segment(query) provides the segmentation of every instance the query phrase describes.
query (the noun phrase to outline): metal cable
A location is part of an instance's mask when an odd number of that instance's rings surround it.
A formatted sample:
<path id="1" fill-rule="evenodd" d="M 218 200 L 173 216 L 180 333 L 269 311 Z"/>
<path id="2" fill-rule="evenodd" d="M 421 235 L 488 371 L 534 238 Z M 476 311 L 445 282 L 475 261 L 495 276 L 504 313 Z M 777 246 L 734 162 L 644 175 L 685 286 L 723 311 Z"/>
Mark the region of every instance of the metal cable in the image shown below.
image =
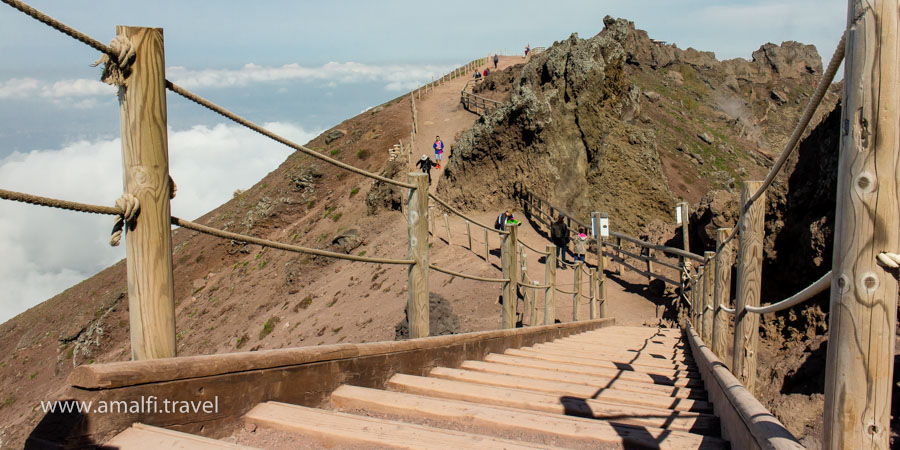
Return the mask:
<path id="1" fill-rule="evenodd" d="M 465 274 L 453 271 L 430 264 L 429 268 L 446 274 L 472 280 L 490 282 L 505 283 L 510 282 L 510 279 L 501 279 L 481 277 Z"/>
<path id="2" fill-rule="evenodd" d="M 415 260 L 403 260 L 365 257 L 327 251 L 285 244 L 265 239 L 258 238 L 225 231 L 209 227 L 171 216 L 171 224 L 202 233 L 226 239 L 278 249 L 292 252 L 316 255 L 359 262 L 402 265 L 411 265 L 415 264 Z"/>

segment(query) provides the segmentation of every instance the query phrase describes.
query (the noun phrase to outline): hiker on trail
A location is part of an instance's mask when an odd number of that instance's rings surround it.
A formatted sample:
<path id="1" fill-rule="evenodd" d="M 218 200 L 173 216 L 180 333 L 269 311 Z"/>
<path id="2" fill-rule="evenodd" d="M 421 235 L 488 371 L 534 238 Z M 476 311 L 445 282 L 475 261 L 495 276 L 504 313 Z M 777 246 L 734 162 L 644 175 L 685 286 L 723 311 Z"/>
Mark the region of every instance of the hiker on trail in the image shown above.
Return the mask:
<path id="1" fill-rule="evenodd" d="M 490 74 L 490 72 L 489 68 L 485 68 L 483 72 L 483 76 L 486 77 Z"/>
<path id="2" fill-rule="evenodd" d="M 493 57 L 494 68 L 496 69 L 499 61 L 499 57 L 498 54 L 494 54 Z"/>
<path id="3" fill-rule="evenodd" d="M 525 51 L 524 49 L 525 58 L 527 58 L 530 51 L 530 44 L 526 44 Z"/>
<path id="4" fill-rule="evenodd" d="M 569 231 L 568 226 L 564 223 L 562 215 L 559 215 L 555 223 L 551 227 L 551 240 L 557 248 L 557 259 L 564 264 L 568 264 L 565 260 L 565 258 L 569 236 Z M 560 267 L 565 268 L 565 265 Z"/>
<path id="5" fill-rule="evenodd" d="M 420 170 L 428 175 L 429 185 L 430 186 L 432 180 L 431 171 L 430 173 L 431 168 L 437 165 L 427 157 L 428 156 L 423 154 L 419 161 L 417 161 L 416 165 Z"/>
<path id="6" fill-rule="evenodd" d="M 574 247 L 574 252 L 575 254 L 574 259 L 575 263 L 579 261 L 583 263 L 585 262 L 585 257 L 587 245 L 588 237 L 586 233 L 586 229 L 583 227 L 579 227 L 578 234 L 575 238 Z"/>
<path id="7" fill-rule="evenodd" d="M 433 145 L 434 150 L 435 154 L 436 166 L 437 169 L 441 169 L 441 165 L 440 163 L 442 159 L 442 154 L 444 149 L 444 145 L 442 141 L 439 136 L 436 136 L 436 139 Z"/>
<path id="8" fill-rule="evenodd" d="M 495 230 L 504 231 L 506 225 L 510 219 L 514 219 L 513 213 L 508 209 L 500 215 L 497 219 L 494 225 Z"/>
<path id="9" fill-rule="evenodd" d="M 476 79 L 480 79 L 482 76 L 481 74 L 477 69 L 474 74 L 474 78 Z"/>

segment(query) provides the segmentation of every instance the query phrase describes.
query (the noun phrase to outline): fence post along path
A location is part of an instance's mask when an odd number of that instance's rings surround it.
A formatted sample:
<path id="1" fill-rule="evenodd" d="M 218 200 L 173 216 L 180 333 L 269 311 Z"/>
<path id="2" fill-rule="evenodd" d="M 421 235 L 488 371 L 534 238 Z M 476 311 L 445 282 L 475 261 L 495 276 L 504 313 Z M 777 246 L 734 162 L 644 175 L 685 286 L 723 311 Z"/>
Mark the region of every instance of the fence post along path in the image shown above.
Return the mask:
<path id="1" fill-rule="evenodd" d="M 517 283 L 518 277 L 516 273 L 518 269 L 517 255 L 518 249 L 517 234 L 518 224 L 508 223 L 505 228 L 508 234 L 502 236 L 503 241 L 501 250 L 502 254 L 502 276 L 508 280 L 503 284 L 502 327 L 504 329 L 515 328 L 516 324 L 517 288 Z"/>
<path id="2" fill-rule="evenodd" d="M 117 36 L 123 36 L 132 42 L 136 55 L 134 64 L 119 90 L 120 120 L 123 162 L 124 190 L 138 198 L 141 207 L 139 216 L 133 227 L 129 227 L 126 239 L 126 258 L 132 359 L 137 360 L 172 357 L 176 356 L 176 343 L 170 200 L 171 189 L 168 168 L 166 89 L 163 29 L 117 26 Z"/>
<path id="3" fill-rule="evenodd" d="M 731 285 L 732 249 L 731 244 L 721 245 L 730 232 L 731 228 L 717 228 L 716 240 L 718 251 L 715 257 L 715 265 L 716 269 L 713 306 L 714 310 L 713 333 L 711 349 L 723 362 L 726 358 L 728 320 L 727 313 L 721 309 L 719 305 L 731 306 Z"/>
<path id="4" fill-rule="evenodd" d="M 408 302 L 407 306 L 410 338 L 429 337 L 429 292 L 428 273 L 429 269 L 428 238 L 428 179 L 425 173 L 409 173 L 407 180 L 417 188 L 408 190 L 407 206 L 408 230 L 408 259 L 416 261 L 408 269 Z"/>
<path id="5" fill-rule="evenodd" d="M 745 310 L 745 306 L 759 306 L 760 300 L 762 261 L 763 256 L 764 222 L 766 196 L 763 191 L 755 202 L 749 204 L 750 196 L 759 191 L 763 181 L 744 181 L 742 185 L 741 200 L 741 211 L 746 210 L 746 214 L 741 222 L 738 235 L 739 243 L 739 258 L 736 285 L 735 318 L 732 371 L 749 392 L 755 392 L 759 320 L 759 316 Z"/>
<path id="6" fill-rule="evenodd" d="M 545 302 L 544 325 L 549 325 L 555 323 L 556 315 L 555 293 L 557 261 L 556 250 L 556 246 L 552 244 L 548 244 L 546 248 L 547 254 L 545 261 L 545 283 L 547 286 L 545 293 Z"/>
<path id="7" fill-rule="evenodd" d="M 715 252 L 709 251 L 705 251 L 705 257 L 707 261 L 704 285 L 703 290 L 704 293 L 702 311 L 702 339 L 708 344 L 712 342 L 713 326 L 713 322 L 715 310 L 714 296 L 715 280 L 717 272 L 717 268 L 715 256 Z"/>
<path id="8" fill-rule="evenodd" d="M 897 175 L 900 171 L 899 132 L 900 115 L 898 51 L 898 0 L 874 0 L 865 2 L 849 1 L 841 135 L 836 202 L 834 246 L 830 306 L 829 340 L 826 368 L 824 419 L 824 448 L 889 448 L 892 381 L 898 284 L 896 271 L 891 272 L 876 263 L 879 252 L 898 252 L 900 248 L 900 210 Z"/>

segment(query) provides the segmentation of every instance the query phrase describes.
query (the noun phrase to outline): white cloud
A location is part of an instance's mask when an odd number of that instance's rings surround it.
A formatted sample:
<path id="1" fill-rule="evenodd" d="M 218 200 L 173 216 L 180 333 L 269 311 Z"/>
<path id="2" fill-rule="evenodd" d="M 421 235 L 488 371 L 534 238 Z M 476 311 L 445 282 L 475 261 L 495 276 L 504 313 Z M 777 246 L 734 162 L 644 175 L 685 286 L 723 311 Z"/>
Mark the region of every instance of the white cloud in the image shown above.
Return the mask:
<path id="1" fill-rule="evenodd" d="M 64 211 L 0 200 L 0 282 L 0 323 L 76 283 L 124 257 L 124 246 L 112 249 L 107 242 L 113 221 L 112 217 Z M 219 124 L 213 127 L 196 126 L 187 130 L 169 132 L 170 173 L 178 186 L 178 195 L 172 202 L 173 215 L 189 219 L 196 218 L 230 199 L 235 189 L 247 189 L 279 165 L 293 150 L 244 128 Z M 0 161 L 0 188 L 88 203 L 111 205 L 122 192 L 120 139 L 76 142 L 58 150 L 37 150 L 26 153 L 15 153 Z M 286 123 L 269 123 L 266 127 L 296 142 L 305 143 L 317 134 Z"/>
<path id="2" fill-rule="evenodd" d="M 259 66 L 250 62 L 239 69 L 212 69 L 192 70 L 179 66 L 167 67 L 167 76 L 175 83 L 189 89 L 201 87 L 214 88 L 236 87 L 256 83 L 291 81 L 328 81 L 327 86 L 332 87 L 342 84 L 369 82 L 386 82 L 386 90 L 407 90 L 418 86 L 453 69 L 456 66 L 420 65 L 371 65 L 353 62 L 329 62 L 319 67 L 306 67 L 295 63 L 276 67 Z"/>
<path id="3" fill-rule="evenodd" d="M 82 79 L 61 80 L 52 83 L 31 78 L 15 78 L 4 82 L 0 81 L 0 99 L 27 99 L 36 97 L 48 100 L 61 107 L 68 107 L 80 109 L 88 109 L 98 105 L 97 97 L 104 96 L 111 100 L 115 98 L 116 88 L 96 80 Z"/>

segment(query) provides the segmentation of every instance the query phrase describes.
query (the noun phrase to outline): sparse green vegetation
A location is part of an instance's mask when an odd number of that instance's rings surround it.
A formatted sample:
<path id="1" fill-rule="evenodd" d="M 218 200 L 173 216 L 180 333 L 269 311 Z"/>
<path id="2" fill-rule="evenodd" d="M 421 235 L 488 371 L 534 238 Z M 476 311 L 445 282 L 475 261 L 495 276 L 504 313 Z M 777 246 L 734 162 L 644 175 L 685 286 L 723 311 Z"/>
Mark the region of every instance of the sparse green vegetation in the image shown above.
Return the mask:
<path id="1" fill-rule="evenodd" d="M 262 329 L 259 334 L 258 339 L 261 340 L 272 332 L 277 324 L 280 322 L 280 318 L 276 316 L 273 316 L 267 320 L 264 324 Z"/>
<path id="2" fill-rule="evenodd" d="M 300 309 L 307 309 L 311 304 L 313 299 L 311 295 L 307 295 L 303 300 L 302 299 L 298 305 Z"/>
<path id="3" fill-rule="evenodd" d="M 30 380 L 34 380 L 38 375 L 39 373 L 37 370 L 30 375 Z"/>
<path id="4" fill-rule="evenodd" d="M 331 330 L 333 334 L 336 334 L 341 331 L 343 327 L 341 326 L 339 327 L 334 328 Z"/>
<path id="5" fill-rule="evenodd" d="M 359 187 L 356 187 L 352 188 L 349 194 L 350 199 L 351 198 L 358 194 L 360 189 Z"/>
<path id="6" fill-rule="evenodd" d="M 245 334 L 238 338 L 237 338 L 235 346 L 238 350 L 239 349 L 245 345 L 249 340 L 249 336 L 245 333 Z"/>
<path id="7" fill-rule="evenodd" d="M 332 221 L 336 222 L 342 217 L 342 213 L 335 213 L 335 214 L 331 216 Z"/>
<path id="8" fill-rule="evenodd" d="M 340 152 L 340 150 L 339 149 L 335 149 L 330 151 L 330 156 L 335 156 L 339 154 Z"/>
<path id="9" fill-rule="evenodd" d="M 337 299 L 339 298 L 335 297 L 325 306 L 330 307 L 331 307 L 339 300 Z"/>
<path id="10" fill-rule="evenodd" d="M 367 159 L 370 155 L 369 151 L 365 149 L 361 149 L 357 150 L 356 155 L 358 158 L 363 160 Z"/>

